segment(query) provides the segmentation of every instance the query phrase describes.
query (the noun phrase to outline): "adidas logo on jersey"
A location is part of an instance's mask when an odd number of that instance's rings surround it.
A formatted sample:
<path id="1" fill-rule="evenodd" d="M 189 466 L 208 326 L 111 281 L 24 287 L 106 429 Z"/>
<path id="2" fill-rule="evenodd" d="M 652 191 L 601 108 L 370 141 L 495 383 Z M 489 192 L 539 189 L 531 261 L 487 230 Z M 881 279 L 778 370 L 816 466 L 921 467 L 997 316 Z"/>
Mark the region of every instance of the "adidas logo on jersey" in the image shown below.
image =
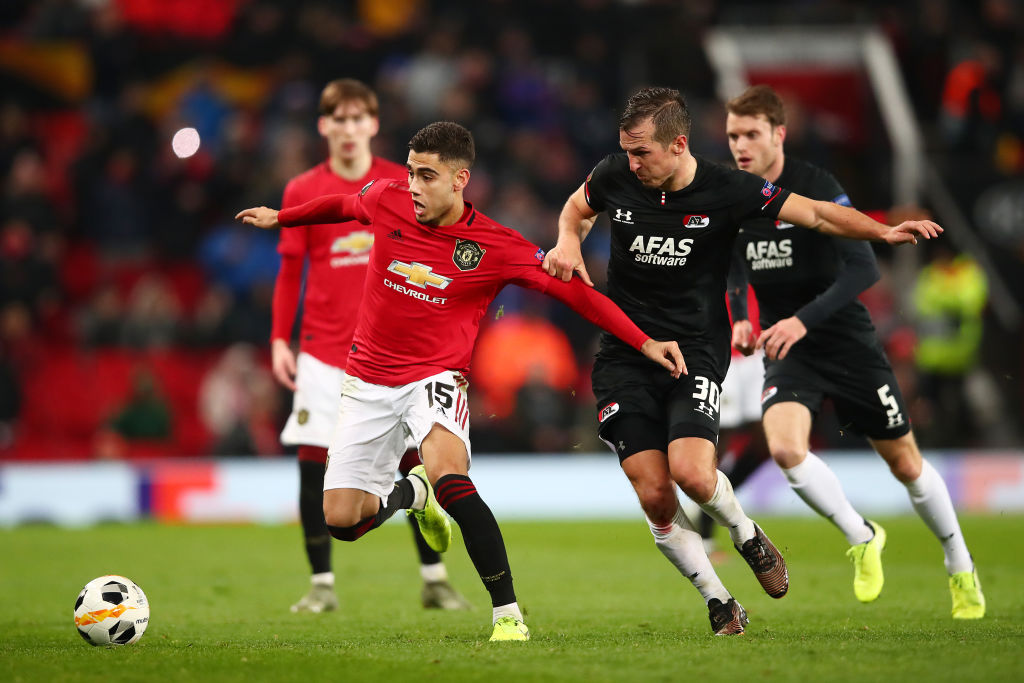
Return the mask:
<path id="1" fill-rule="evenodd" d="M 403 241 L 402 234 L 400 229 L 397 229 L 388 233 L 386 237 L 400 241 Z"/>

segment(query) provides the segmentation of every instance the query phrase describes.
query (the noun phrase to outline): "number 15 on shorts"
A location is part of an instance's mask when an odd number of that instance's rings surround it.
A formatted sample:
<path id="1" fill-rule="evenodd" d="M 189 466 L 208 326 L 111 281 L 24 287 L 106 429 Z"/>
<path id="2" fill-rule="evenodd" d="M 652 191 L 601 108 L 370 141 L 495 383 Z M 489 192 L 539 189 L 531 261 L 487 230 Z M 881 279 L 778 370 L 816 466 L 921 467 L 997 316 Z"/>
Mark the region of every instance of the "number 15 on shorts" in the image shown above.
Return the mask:
<path id="1" fill-rule="evenodd" d="M 458 387 L 453 384 L 440 381 L 435 381 L 422 385 L 427 395 L 428 406 L 442 413 L 465 430 L 469 415 L 466 393 L 463 387 Z"/>

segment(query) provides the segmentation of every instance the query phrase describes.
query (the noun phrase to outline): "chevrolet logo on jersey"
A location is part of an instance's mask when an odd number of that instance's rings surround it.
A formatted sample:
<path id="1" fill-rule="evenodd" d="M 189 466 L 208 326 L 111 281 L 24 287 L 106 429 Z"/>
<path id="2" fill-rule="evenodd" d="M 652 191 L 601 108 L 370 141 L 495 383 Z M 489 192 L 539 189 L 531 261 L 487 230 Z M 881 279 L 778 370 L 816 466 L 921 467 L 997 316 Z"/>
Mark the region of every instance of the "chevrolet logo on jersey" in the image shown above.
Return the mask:
<path id="1" fill-rule="evenodd" d="M 356 231 L 345 236 L 335 239 L 331 246 L 330 251 L 332 254 L 343 253 L 359 254 L 367 252 L 372 248 L 374 241 L 374 237 L 373 233 L 366 231 Z"/>
<path id="2" fill-rule="evenodd" d="M 452 279 L 432 273 L 432 268 L 423 264 L 416 262 L 411 264 L 407 264 L 398 260 L 393 260 L 389 266 L 387 271 L 405 276 L 407 283 L 414 285 L 424 290 L 428 285 L 442 289 L 446 288 L 452 281 Z"/>

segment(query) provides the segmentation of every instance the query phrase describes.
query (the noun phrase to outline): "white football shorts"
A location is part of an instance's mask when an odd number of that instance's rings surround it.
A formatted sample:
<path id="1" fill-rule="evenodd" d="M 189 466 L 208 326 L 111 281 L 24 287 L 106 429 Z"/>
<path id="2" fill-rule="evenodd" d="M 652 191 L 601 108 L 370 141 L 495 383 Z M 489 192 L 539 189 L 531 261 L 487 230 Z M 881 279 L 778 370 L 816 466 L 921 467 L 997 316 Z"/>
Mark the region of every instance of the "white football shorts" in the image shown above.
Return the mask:
<path id="1" fill-rule="evenodd" d="M 722 386 L 721 395 L 720 428 L 735 428 L 748 423 L 760 421 L 762 415 L 760 399 L 764 381 L 764 355 L 762 349 L 749 356 L 738 356 L 733 358 Z"/>
<path id="2" fill-rule="evenodd" d="M 344 382 L 338 417 L 328 451 L 329 455 L 323 489 L 353 488 L 375 494 L 385 502 L 394 485 L 395 475 L 409 439 L 418 447 L 436 422 L 460 438 L 465 446 L 468 459 L 471 455 L 469 432 L 468 382 L 458 373 L 446 371 L 396 388 L 369 383 L 349 375 Z"/>
<path id="3" fill-rule="evenodd" d="M 281 443 L 286 446 L 312 446 L 327 448 L 336 423 L 343 382 L 346 376 L 344 370 L 324 362 L 307 353 L 301 352 L 297 355 L 296 390 L 293 396 L 293 409 L 281 434 Z"/>
<path id="4" fill-rule="evenodd" d="M 342 369 L 326 363 L 307 353 L 301 352 L 297 355 L 295 384 L 297 388 L 293 395 L 293 409 L 280 436 L 281 443 L 286 446 L 313 446 L 323 448 L 329 448 L 337 419 L 342 390 L 347 375 Z M 407 450 L 416 449 L 418 444 L 409 439 L 406 445 Z"/>

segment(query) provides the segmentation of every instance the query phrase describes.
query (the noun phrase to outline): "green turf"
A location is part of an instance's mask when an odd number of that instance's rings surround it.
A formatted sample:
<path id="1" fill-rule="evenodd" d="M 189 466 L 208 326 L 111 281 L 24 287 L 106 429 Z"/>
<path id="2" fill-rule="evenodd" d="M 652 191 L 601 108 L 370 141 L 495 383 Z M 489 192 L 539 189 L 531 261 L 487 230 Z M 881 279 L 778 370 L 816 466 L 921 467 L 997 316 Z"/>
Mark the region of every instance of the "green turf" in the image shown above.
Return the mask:
<path id="1" fill-rule="evenodd" d="M 889 532 L 885 591 L 876 603 L 862 606 L 853 599 L 843 539 L 818 519 L 759 520 L 787 556 L 791 575 L 790 594 L 778 602 L 764 595 L 737 554 L 718 569 L 724 581 L 749 612 L 751 623 L 745 637 L 713 638 L 700 597 L 659 554 L 643 522 L 508 523 L 503 526 L 518 590 L 534 638 L 529 643 L 489 644 L 490 604 L 457 537 L 446 559 L 453 579 L 478 608 L 470 613 L 425 612 L 418 605 L 419 580 L 408 528 L 390 523 L 354 545 L 336 544 L 334 556 L 342 610 L 323 615 L 292 615 L 287 609 L 309 585 L 297 527 L 109 525 L 81 531 L 35 526 L 0 532 L 0 681 L 466 681 L 801 681 L 940 681 L 1021 680 L 1024 675 L 1020 538 L 1024 537 L 1024 517 L 964 518 L 963 527 L 979 566 L 989 605 L 988 617 L 978 622 L 953 622 L 939 546 L 916 518 L 882 520 Z M 105 573 L 124 573 L 145 588 L 153 609 L 149 629 L 137 645 L 118 648 L 90 648 L 76 635 L 71 616 L 74 598 L 86 581 Z"/>

